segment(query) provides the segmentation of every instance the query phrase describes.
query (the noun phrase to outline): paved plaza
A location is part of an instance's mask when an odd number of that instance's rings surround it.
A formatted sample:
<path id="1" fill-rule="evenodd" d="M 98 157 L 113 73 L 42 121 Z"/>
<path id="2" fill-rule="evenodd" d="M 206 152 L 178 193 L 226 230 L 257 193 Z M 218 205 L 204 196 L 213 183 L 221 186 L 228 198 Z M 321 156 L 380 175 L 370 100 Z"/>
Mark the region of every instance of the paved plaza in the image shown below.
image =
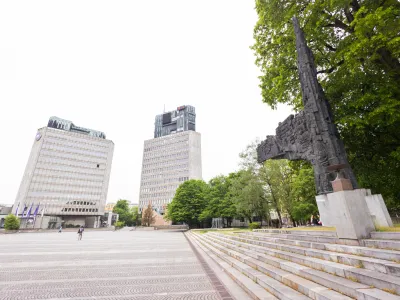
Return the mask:
<path id="1" fill-rule="evenodd" d="M 164 231 L 88 231 L 84 232 L 83 241 L 77 241 L 77 232 L 67 232 L 27 233 L 0 235 L 0 299 L 137 299 L 146 300 L 155 299 L 159 300 L 174 299 L 232 299 L 210 269 L 194 251 L 182 232 Z"/>

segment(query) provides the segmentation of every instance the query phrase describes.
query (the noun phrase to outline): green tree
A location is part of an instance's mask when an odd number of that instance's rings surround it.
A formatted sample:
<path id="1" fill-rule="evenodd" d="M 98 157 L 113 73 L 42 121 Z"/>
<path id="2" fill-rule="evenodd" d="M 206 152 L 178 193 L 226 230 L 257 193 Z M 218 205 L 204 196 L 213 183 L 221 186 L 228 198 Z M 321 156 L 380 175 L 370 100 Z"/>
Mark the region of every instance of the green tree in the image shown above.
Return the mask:
<path id="1" fill-rule="evenodd" d="M 165 218 L 174 222 L 183 222 L 189 225 L 189 227 L 200 227 L 201 223 L 200 215 L 205 209 L 207 205 L 207 200 L 208 186 L 204 181 L 200 180 L 188 180 L 181 184 L 176 191 L 175 195 L 171 203 L 168 204 L 166 216 Z"/>
<path id="2" fill-rule="evenodd" d="M 14 215 L 10 214 L 5 218 L 4 224 L 4 228 L 7 230 L 18 230 L 20 227 L 20 222 L 18 218 Z"/>
<path id="3" fill-rule="evenodd" d="M 125 223 L 121 221 L 117 221 L 116 223 L 115 221 L 114 227 L 115 225 L 116 229 L 119 229 L 125 226 Z"/>
<path id="4" fill-rule="evenodd" d="M 260 175 L 261 179 L 264 183 L 264 187 L 268 197 L 271 206 L 277 213 L 280 225 L 282 225 L 282 210 L 290 211 L 291 198 L 290 197 L 290 179 L 286 173 L 288 172 L 287 167 L 287 160 L 267 160 L 264 164 L 260 171 Z"/>
<path id="5" fill-rule="evenodd" d="M 131 226 L 135 223 L 134 222 L 133 214 L 129 207 L 129 201 L 127 200 L 119 199 L 113 209 L 113 213 L 115 213 L 119 214 L 119 221 L 123 222 L 126 226 Z"/>
<path id="6" fill-rule="evenodd" d="M 265 220 L 269 220 L 269 212 L 270 208 L 264 191 L 263 183 L 255 172 L 250 169 L 245 170 L 240 170 L 232 181 L 232 184 L 229 191 L 230 196 L 236 207 L 236 214 L 240 217 L 247 219 L 250 223 L 253 222 L 254 216 Z"/>
<path id="7" fill-rule="evenodd" d="M 206 196 L 208 200 L 206 208 L 202 212 L 198 218 L 202 221 L 209 221 L 213 218 L 217 218 L 222 217 L 226 222 L 226 226 L 230 228 L 232 220 L 236 214 L 236 208 L 234 203 L 229 196 L 229 188 L 231 184 L 231 176 L 225 176 L 221 175 L 211 179 L 208 184 L 209 188 Z"/>
<path id="8" fill-rule="evenodd" d="M 260 170 L 260 176 L 262 181 L 265 182 L 265 188 L 272 208 L 277 212 L 280 223 L 282 224 L 282 213 L 286 213 L 290 218 L 294 226 L 296 226 L 296 221 L 302 221 L 304 216 L 308 216 L 308 211 L 305 211 L 303 216 L 299 218 L 299 214 L 298 207 L 307 207 L 305 206 L 299 205 L 304 203 L 309 204 L 316 210 L 314 174 L 313 173 L 312 167 L 308 162 L 302 161 L 274 160 L 267 160 Z M 296 209 L 296 215 L 294 212 Z"/>
<path id="9" fill-rule="evenodd" d="M 332 108 L 336 122 L 360 186 L 371 188 L 373 192 L 382 193 L 392 208 L 400 205 L 400 135 L 398 129 L 400 125 L 400 50 L 400 3 L 396 0 L 333 0 L 329 1 L 319 0 L 314 1 L 302 0 L 255 0 L 256 8 L 259 18 L 254 30 L 255 43 L 252 48 L 256 56 L 256 63 L 263 73 L 260 79 L 263 101 L 275 109 L 278 103 L 287 103 L 298 109 L 302 108 L 301 92 L 296 65 L 295 40 L 291 19 L 296 14 L 304 30 L 309 46 L 313 52 L 321 83 Z"/>
<path id="10" fill-rule="evenodd" d="M 140 215 L 138 210 L 138 206 L 135 206 L 131 208 L 131 211 L 133 223 L 134 226 L 140 226 L 141 224 L 141 215 Z"/>
<path id="11" fill-rule="evenodd" d="M 303 202 L 296 202 L 293 207 L 292 211 L 292 215 L 295 220 L 301 223 L 306 225 L 307 221 L 311 220 L 311 215 L 317 215 L 318 213 L 318 209 L 316 205 L 311 203 Z"/>

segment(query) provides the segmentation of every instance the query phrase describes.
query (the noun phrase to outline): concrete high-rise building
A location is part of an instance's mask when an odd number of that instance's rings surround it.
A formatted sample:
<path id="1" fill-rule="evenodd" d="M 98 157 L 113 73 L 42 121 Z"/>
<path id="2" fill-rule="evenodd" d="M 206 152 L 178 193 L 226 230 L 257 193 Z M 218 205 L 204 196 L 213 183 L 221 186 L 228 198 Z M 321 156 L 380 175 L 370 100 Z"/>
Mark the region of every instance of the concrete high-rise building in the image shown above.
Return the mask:
<path id="1" fill-rule="evenodd" d="M 55 117 L 51 117 L 47 127 L 40 128 L 37 133 L 19 190 L 14 205 L 13 212 L 18 214 L 23 219 L 28 220 L 39 209 L 39 214 L 51 216 L 50 227 L 69 224 L 74 225 L 85 225 L 89 227 L 99 227 L 100 216 L 104 214 L 104 209 L 107 196 L 114 146 L 113 141 L 107 140 L 103 132 L 75 126 L 72 122 Z M 46 227 L 42 222 L 41 227 Z"/>
<path id="2" fill-rule="evenodd" d="M 162 216 L 165 213 L 166 205 L 171 202 L 179 185 L 185 181 L 191 179 L 202 179 L 201 144 L 201 134 L 195 131 L 195 108 L 191 106 L 180 106 L 177 110 L 156 116 L 155 125 L 155 138 L 144 141 L 144 146 L 139 203 L 139 210 L 142 211 L 150 203 L 155 211 Z"/>

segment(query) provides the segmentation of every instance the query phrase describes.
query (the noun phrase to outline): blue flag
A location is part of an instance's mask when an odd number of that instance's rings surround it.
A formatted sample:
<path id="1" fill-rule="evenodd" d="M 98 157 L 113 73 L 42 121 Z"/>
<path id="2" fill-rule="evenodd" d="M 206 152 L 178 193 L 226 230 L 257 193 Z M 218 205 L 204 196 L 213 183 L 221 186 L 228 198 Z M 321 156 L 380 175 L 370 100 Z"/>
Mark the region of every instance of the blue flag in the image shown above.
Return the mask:
<path id="1" fill-rule="evenodd" d="M 31 217 L 30 216 L 33 205 L 33 202 L 32 202 L 30 207 L 27 213 L 27 218 Z"/>

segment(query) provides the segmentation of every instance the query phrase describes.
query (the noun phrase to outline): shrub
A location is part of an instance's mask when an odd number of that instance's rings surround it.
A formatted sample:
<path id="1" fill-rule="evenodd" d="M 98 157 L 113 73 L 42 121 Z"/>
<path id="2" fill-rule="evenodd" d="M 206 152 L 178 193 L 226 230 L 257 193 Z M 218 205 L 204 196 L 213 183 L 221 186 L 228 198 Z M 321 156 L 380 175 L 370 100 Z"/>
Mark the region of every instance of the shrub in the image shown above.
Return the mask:
<path id="1" fill-rule="evenodd" d="M 252 231 L 253 229 L 257 229 L 261 228 L 261 224 L 258 222 L 253 222 L 249 224 L 249 227 Z"/>
<path id="2" fill-rule="evenodd" d="M 118 222 L 115 222 L 114 226 L 119 229 L 120 228 L 124 227 L 125 223 L 121 221 L 116 221 Z"/>
<path id="3" fill-rule="evenodd" d="M 18 218 L 14 215 L 10 214 L 5 218 L 4 228 L 7 230 L 18 230 L 20 227 L 20 222 Z"/>

